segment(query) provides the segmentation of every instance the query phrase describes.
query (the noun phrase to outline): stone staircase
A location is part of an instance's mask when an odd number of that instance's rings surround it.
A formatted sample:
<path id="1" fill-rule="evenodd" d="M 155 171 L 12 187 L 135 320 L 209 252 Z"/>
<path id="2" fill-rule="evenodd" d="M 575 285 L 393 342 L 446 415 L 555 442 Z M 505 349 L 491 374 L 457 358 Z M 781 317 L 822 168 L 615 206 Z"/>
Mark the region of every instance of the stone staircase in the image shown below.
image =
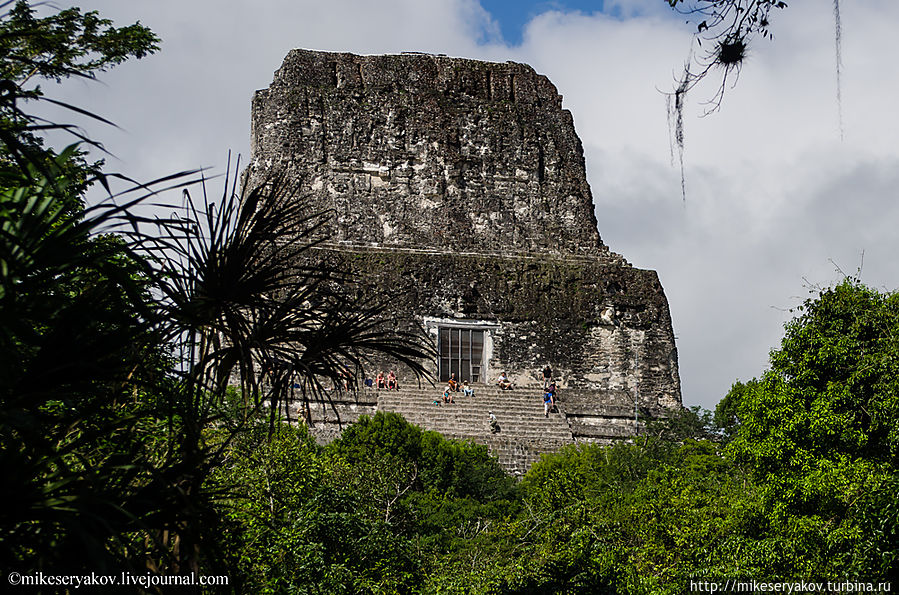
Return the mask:
<path id="1" fill-rule="evenodd" d="M 499 436 L 529 440 L 545 438 L 572 441 L 572 434 L 563 414 L 556 412 L 545 418 L 542 397 L 535 389 L 500 391 L 494 387 L 477 386 L 473 397 L 465 397 L 462 392 L 453 393 L 455 404 L 442 404 L 442 391 L 433 389 L 405 389 L 401 391 L 380 391 L 378 397 L 378 410 L 397 412 L 410 422 L 453 438 L 471 438 L 490 435 L 489 412 L 494 411 L 500 426 Z"/>
<path id="2" fill-rule="evenodd" d="M 463 439 L 487 445 L 489 450 L 506 470 L 514 474 L 523 474 L 544 453 L 557 451 L 574 440 L 565 416 L 557 410 L 545 418 L 541 393 L 537 389 L 501 391 L 494 387 L 476 385 L 474 397 L 465 397 L 462 392 L 454 393 L 454 403 L 442 404 L 442 389 L 404 389 L 400 391 L 380 391 L 378 398 L 378 410 L 398 412 L 408 421 L 426 429 L 436 431 L 449 438 Z M 489 414 L 492 410 L 497 419 L 500 431 L 492 433 L 489 424 Z"/>
<path id="3" fill-rule="evenodd" d="M 373 415 L 377 410 L 400 413 L 406 420 L 427 430 L 436 431 L 449 438 L 468 440 L 485 445 L 508 472 L 521 476 L 542 454 L 557 451 L 567 444 L 580 441 L 605 442 L 629 438 L 633 433 L 633 411 L 625 405 L 612 406 L 595 395 L 563 392 L 555 410 L 545 418 L 541 390 L 535 386 L 503 391 L 492 385 L 474 385 L 475 397 L 466 397 L 460 392 L 454 393 L 455 404 L 442 404 L 442 387 L 407 387 L 397 391 L 365 389 L 354 393 L 334 393 L 329 405 L 315 404 L 312 408 L 312 433 L 321 443 L 337 438 L 343 426 L 356 420 L 361 415 Z M 489 411 L 497 417 L 500 431 L 492 433 L 489 424 Z M 301 419 L 298 405 L 291 409 L 291 417 Z"/>

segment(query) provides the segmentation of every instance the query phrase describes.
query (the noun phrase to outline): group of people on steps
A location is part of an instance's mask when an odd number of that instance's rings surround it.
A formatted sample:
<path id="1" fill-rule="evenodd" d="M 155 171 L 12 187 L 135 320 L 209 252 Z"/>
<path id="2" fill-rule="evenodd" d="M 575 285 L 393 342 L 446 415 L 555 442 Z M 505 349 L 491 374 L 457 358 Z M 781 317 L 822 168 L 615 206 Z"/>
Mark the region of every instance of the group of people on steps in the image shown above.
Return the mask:
<path id="1" fill-rule="evenodd" d="M 470 386 L 467 380 L 460 382 L 452 372 L 443 391 L 442 398 L 433 400 L 435 405 L 455 403 L 455 393 L 461 392 L 465 397 L 474 397 L 474 388 Z M 546 418 L 556 405 L 556 384 L 551 367 L 548 365 L 542 370 L 544 412 Z M 379 372 L 374 380 L 367 380 L 365 384 L 370 387 L 385 390 L 399 390 L 397 377 L 394 371 L 390 370 L 385 376 L 384 372 Z M 512 390 L 515 386 L 504 370 L 497 379 L 496 386 L 503 390 Z M 489 411 L 491 432 L 495 433 L 499 431 L 498 423 L 495 415 Z"/>
<path id="2" fill-rule="evenodd" d="M 442 399 L 444 403 L 455 403 L 454 397 L 454 393 L 458 392 L 462 392 L 464 396 L 470 397 L 474 397 L 474 389 L 470 386 L 468 381 L 466 380 L 460 383 L 457 379 L 455 373 L 452 373 L 443 392 Z M 435 404 L 439 404 L 439 402 L 435 400 Z"/>
<path id="3" fill-rule="evenodd" d="M 556 405 L 556 385 L 551 367 L 547 365 L 542 372 L 544 412 L 546 418 Z M 443 403 L 455 403 L 453 393 L 462 391 L 466 396 L 474 396 L 474 391 L 469 385 L 467 380 L 460 384 L 453 373 L 447 383 L 442 396 Z M 511 390 L 515 387 L 504 370 L 497 379 L 496 384 L 501 390 Z M 491 433 L 499 432 L 498 420 L 493 412 L 488 411 Z M 435 399 L 434 404 L 439 405 L 440 401 Z"/>

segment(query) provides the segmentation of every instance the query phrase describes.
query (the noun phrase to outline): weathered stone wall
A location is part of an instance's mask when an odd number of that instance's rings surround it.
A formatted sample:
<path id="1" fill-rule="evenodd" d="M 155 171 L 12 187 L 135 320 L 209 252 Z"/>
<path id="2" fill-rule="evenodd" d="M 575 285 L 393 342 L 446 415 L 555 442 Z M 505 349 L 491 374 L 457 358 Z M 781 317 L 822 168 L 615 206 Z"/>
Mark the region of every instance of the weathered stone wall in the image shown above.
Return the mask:
<path id="1" fill-rule="evenodd" d="M 251 177 L 258 182 L 275 171 L 301 183 L 301 193 L 321 209 L 332 209 L 336 215 L 332 237 L 342 241 L 456 250 L 604 254 L 585 173 L 583 151 L 570 112 L 561 108 L 561 97 L 550 81 L 525 64 L 492 63 L 428 55 L 367 56 L 295 50 L 288 55 L 269 88 L 257 92 L 253 101 Z"/>
<path id="2" fill-rule="evenodd" d="M 660 415 L 681 402 L 676 349 L 667 301 L 655 271 L 635 269 L 601 242 L 585 170 L 582 146 L 555 86 L 528 66 L 514 63 L 499 64 L 429 55 L 364 56 L 295 50 L 288 55 L 269 88 L 257 92 L 253 101 L 252 159 L 247 174 L 250 185 L 276 179 L 297 185 L 298 199 L 308 201 L 312 210 L 333 212 L 327 242 L 309 253 L 310 258 L 327 261 L 361 281 L 358 297 L 393 297 L 394 321 L 402 330 L 423 322 L 436 341 L 438 328 L 478 328 L 483 332 L 486 373 L 492 381 L 503 370 L 535 399 L 539 399 L 541 370 L 548 363 L 562 380 L 557 445 L 567 440 L 609 441 L 632 435 L 638 418 Z M 379 397 L 376 408 L 401 412 L 458 436 L 491 438 L 455 414 L 432 415 L 426 391 L 407 394 L 395 402 Z M 519 469 L 536 455 L 532 419 L 497 447 Z M 514 426 L 516 410 L 541 418 L 542 405 L 535 400 L 536 414 L 523 405 L 509 408 L 507 425 Z M 347 419 L 374 407 L 356 400 L 346 403 Z M 394 363 L 375 361 L 376 367 L 392 368 Z"/>
<path id="3" fill-rule="evenodd" d="M 360 280 L 370 282 L 375 290 L 395 297 L 400 311 L 443 320 L 490 321 L 496 325 L 491 332 L 496 347 L 486 373 L 493 379 L 504 369 L 518 384 L 536 386 L 543 367 L 550 363 L 563 388 L 632 393 L 639 387 L 641 406 L 655 410 L 680 404 L 680 394 L 676 352 L 667 302 L 656 272 L 609 264 L 600 260 L 421 252 L 405 250 L 344 250 L 335 247 L 316 250 L 317 255 Z"/>

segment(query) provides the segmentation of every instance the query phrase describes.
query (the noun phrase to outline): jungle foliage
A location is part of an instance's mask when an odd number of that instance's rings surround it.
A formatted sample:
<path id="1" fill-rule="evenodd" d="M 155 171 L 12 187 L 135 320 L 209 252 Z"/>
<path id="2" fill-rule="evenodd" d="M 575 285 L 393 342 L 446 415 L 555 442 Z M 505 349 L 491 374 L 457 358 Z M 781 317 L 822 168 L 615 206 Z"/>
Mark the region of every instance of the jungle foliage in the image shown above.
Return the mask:
<path id="1" fill-rule="evenodd" d="M 135 572 L 228 574 L 219 535 L 223 517 L 219 505 L 236 486 L 211 480 L 229 446 L 264 412 L 271 433 L 290 400 L 327 399 L 328 389 L 340 390 L 343 371 L 362 367 L 373 352 L 396 358 L 420 374 L 429 352 L 416 335 L 392 332 L 382 320 L 383 304 L 354 302 L 350 284 L 338 270 L 304 264 L 303 254 L 318 241 L 317 231 L 328 214 L 311 213 L 290 187 L 276 179 L 256 188 L 241 187 L 229 171 L 220 197 L 207 199 L 208 184 L 199 172 L 181 172 L 142 184 L 103 170 L 103 162 L 87 163 L 77 143 L 58 152 L 44 146 L 47 132 L 68 132 L 90 146 L 100 147 L 71 124 L 47 121 L 33 114 L 34 102 L 52 102 L 79 116 L 106 121 L 84 109 L 52 100 L 39 85 L 73 76 L 91 78 L 106 67 L 156 51 L 156 37 L 140 24 L 117 29 L 94 13 L 71 8 L 40 17 L 26 1 L 3 2 L 0 20 L 0 264 L 0 466 L 7 476 L 0 489 L 0 565 L 21 571 L 50 569 L 59 574 Z M 174 189 L 182 190 L 181 204 L 170 204 L 165 218 L 143 216 L 136 207 Z M 94 184 L 102 185 L 109 197 L 86 207 L 84 193 Z M 239 386 L 240 402 L 229 399 L 231 382 Z M 204 200 L 194 201 L 190 189 L 199 187 Z"/>
<path id="2" fill-rule="evenodd" d="M 807 299 L 788 326 L 780 348 L 771 353 L 770 367 L 760 378 L 736 383 L 714 413 L 690 407 L 651 424 L 632 443 L 570 445 L 557 454 L 544 456 L 517 484 L 506 479 L 480 446 L 449 441 L 410 425 L 395 415 L 381 413 L 349 426 L 341 438 L 325 447 L 314 446 L 302 429 L 283 426 L 282 440 L 248 448 L 219 471 L 252 478 L 257 491 L 233 502 L 240 543 L 228 544 L 232 551 L 243 552 L 245 564 L 233 563 L 256 591 L 346 593 L 685 593 L 691 580 L 757 579 L 790 581 L 820 579 L 888 581 L 897 574 L 899 545 L 899 467 L 896 455 L 899 312 L 899 294 L 883 294 L 850 278 Z M 303 491 L 290 505 L 280 505 L 281 490 Z"/>

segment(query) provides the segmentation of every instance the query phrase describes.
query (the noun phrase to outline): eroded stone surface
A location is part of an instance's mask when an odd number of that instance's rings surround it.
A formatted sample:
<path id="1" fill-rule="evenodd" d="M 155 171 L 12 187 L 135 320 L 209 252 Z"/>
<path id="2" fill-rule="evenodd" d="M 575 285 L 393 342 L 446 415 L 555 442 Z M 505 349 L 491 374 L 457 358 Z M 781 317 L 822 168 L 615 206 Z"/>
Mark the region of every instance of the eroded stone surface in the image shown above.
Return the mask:
<path id="1" fill-rule="evenodd" d="M 667 301 L 655 271 L 635 269 L 601 242 L 586 176 L 582 146 L 554 85 L 526 64 L 502 64 L 427 55 L 368 56 L 295 50 L 288 55 L 269 88 L 256 93 L 253 103 L 253 153 L 248 174 L 251 185 L 277 178 L 297 185 L 300 198 L 310 201 L 311 210 L 334 212 L 328 242 L 311 252 L 309 257 L 325 261 L 367 283 L 368 291 L 402 296 L 394 302 L 398 327 L 424 323 L 436 341 L 439 328 L 478 328 L 485 333 L 483 377 L 492 381 L 503 370 L 535 399 L 539 419 L 542 368 L 549 363 L 558 378 L 564 405 L 559 409 L 573 440 L 607 441 L 629 436 L 637 425 L 633 417 L 655 416 L 681 403 L 677 355 Z M 499 448 L 514 469 L 524 469 L 534 457 L 532 438 L 512 433 Z M 415 403 L 379 401 L 367 406 L 418 415 L 421 423 L 442 427 L 439 417 L 424 415 Z M 460 418 L 449 433 L 482 441 L 493 440 L 482 426 Z M 348 400 L 347 419 L 355 419 L 358 396 Z M 407 399 L 431 401 L 422 393 Z M 391 362 L 375 362 L 387 370 Z"/>
<path id="2" fill-rule="evenodd" d="M 275 170 L 303 183 L 301 193 L 336 213 L 335 240 L 398 246 L 460 250 L 608 254 L 598 234 L 591 193 L 586 179 L 582 145 L 575 132 L 571 113 L 561 108 L 561 98 L 551 82 L 525 64 L 492 63 L 429 55 L 364 56 L 295 50 L 288 55 L 269 88 L 257 92 L 253 101 L 252 176 L 259 181 Z"/>

